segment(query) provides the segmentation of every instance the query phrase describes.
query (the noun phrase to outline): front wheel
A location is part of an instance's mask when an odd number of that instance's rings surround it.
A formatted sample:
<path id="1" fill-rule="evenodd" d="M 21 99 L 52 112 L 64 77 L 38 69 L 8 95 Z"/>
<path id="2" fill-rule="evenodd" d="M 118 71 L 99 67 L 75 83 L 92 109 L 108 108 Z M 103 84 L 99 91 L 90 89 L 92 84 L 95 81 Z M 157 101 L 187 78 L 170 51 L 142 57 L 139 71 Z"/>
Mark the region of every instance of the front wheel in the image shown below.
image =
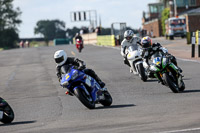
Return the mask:
<path id="1" fill-rule="evenodd" d="M 94 109 L 95 108 L 95 104 L 90 95 L 89 97 L 85 92 L 85 91 L 79 88 L 78 88 L 74 90 L 74 92 L 76 96 L 81 102 L 82 104 L 86 106 L 86 107 L 90 109 Z"/>
<path id="2" fill-rule="evenodd" d="M 164 79 L 167 84 L 172 91 L 172 92 L 177 93 L 180 91 L 177 84 L 175 82 L 172 78 L 172 77 L 167 74 L 169 73 L 164 73 L 163 76 Z"/>
<path id="3" fill-rule="evenodd" d="M 80 54 L 82 49 L 80 48 L 79 48 L 79 52 Z"/>
<path id="4" fill-rule="evenodd" d="M 138 66 L 139 75 L 140 75 L 142 81 L 143 79 L 144 83 L 147 79 L 147 76 L 145 72 L 145 70 L 142 63 L 141 62 Z"/>
<path id="5" fill-rule="evenodd" d="M 8 103 L 7 105 L 4 109 L 3 113 L 3 117 L 1 121 L 2 123 L 6 124 L 11 123 L 14 119 L 14 113 L 12 109 Z"/>
<path id="6" fill-rule="evenodd" d="M 103 106 L 110 106 L 112 103 L 112 98 L 109 92 L 107 91 L 102 92 L 104 93 L 105 100 L 99 101 Z"/>
<path id="7" fill-rule="evenodd" d="M 179 89 L 179 91 L 184 91 L 185 89 L 185 82 L 184 84 L 183 80 L 181 80 L 182 85 L 181 86 Z"/>

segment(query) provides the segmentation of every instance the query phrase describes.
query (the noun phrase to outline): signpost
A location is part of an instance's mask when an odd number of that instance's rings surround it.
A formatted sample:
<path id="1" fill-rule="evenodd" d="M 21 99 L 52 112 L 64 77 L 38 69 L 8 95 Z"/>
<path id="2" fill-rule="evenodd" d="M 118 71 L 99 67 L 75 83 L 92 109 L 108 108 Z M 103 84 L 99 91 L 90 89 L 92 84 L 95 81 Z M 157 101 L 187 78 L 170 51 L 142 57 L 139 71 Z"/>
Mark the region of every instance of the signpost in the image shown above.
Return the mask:
<path id="1" fill-rule="evenodd" d="M 192 43 L 191 47 L 192 45 L 192 49 L 191 53 L 192 53 L 191 57 L 195 57 L 195 32 L 193 32 L 192 39 Z"/>
<path id="2" fill-rule="evenodd" d="M 87 10 L 85 11 L 76 11 L 70 12 L 71 22 L 81 22 L 88 21 L 90 22 L 90 26 L 94 27 L 94 23 L 96 28 L 97 26 L 97 14 L 96 10 Z"/>

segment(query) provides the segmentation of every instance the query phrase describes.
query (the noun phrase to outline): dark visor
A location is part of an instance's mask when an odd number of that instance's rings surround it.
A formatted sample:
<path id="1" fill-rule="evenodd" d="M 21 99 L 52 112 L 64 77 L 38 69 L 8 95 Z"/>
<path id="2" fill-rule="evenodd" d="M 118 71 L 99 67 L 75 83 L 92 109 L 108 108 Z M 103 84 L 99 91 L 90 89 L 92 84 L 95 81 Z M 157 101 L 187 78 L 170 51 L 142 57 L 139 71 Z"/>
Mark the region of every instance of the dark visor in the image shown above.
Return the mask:
<path id="1" fill-rule="evenodd" d="M 133 37 L 126 37 L 127 40 L 129 40 Z"/>
<path id="2" fill-rule="evenodd" d="M 64 59 L 63 55 L 62 57 L 56 58 L 55 61 L 57 63 L 59 63 L 63 61 Z"/>

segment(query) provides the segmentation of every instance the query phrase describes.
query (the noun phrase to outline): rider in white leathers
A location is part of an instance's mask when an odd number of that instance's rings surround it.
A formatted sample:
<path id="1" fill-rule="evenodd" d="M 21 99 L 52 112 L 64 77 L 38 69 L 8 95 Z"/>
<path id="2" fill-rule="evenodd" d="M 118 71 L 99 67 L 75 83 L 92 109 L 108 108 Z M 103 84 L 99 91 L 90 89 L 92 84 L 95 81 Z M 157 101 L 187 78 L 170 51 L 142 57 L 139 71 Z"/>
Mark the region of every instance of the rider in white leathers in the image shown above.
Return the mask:
<path id="1" fill-rule="evenodd" d="M 127 59 L 126 47 L 127 48 L 130 46 L 134 46 L 132 47 L 136 50 L 138 50 L 138 46 L 137 42 L 139 42 L 142 40 L 138 37 L 134 36 L 134 32 L 131 30 L 126 30 L 124 33 L 124 39 L 121 44 L 121 54 L 124 58 L 124 64 L 128 65 L 130 67 L 130 65 Z M 131 73 L 134 71 L 130 68 L 130 73 Z"/>

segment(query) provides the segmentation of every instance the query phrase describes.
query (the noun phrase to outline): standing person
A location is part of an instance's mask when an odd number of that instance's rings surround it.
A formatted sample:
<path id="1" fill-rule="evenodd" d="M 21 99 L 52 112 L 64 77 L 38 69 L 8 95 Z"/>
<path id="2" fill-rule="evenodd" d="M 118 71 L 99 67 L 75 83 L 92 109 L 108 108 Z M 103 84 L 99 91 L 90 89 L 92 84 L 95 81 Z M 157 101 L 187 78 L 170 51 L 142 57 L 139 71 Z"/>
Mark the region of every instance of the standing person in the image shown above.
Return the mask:
<path id="1" fill-rule="evenodd" d="M 20 47 L 23 48 L 24 48 L 24 42 L 22 40 L 20 43 Z"/>
<path id="2" fill-rule="evenodd" d="M 129 46 L 134 46 L 132 47 L 136 50 L 138 50 L 138 46 L 137 42 L 140 42 L 141 39 L 138 37 L 134 36 L 134 32 L 131 30 L 126 30 L 124 33 L 124 39 L 121 43 L 121 54 L 124 58 L 124 64 L 128 65 L 130 67 L 130 65 L 127 59 L 127 55 L 126 50 Z M 134 71 L 130 68 L 130 73 L 131 73 Z"/>
<path id="3" fill-rule="evenodd" d="M 29 41 L 27 41 L 25 42 L 26 46 L 26 47 L 30 47 L 30 45 Z"/>

